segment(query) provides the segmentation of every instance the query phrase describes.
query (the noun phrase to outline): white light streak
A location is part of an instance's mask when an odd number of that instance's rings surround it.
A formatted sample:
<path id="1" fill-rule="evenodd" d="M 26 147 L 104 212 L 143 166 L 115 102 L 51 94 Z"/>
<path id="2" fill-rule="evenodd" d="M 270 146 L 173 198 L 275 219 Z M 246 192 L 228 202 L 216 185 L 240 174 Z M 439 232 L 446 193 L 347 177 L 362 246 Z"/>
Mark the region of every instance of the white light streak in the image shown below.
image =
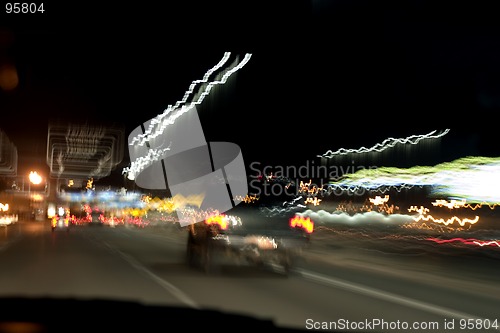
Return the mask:
<path id="1" fill-rule="evenodd" d="M 461 198 L 473 203 L 478 202 L 490 204 L 500 202 L 500 158 L 476 157 L 467 157 L 450 162 L 439 164 L 433 167 L 429 167 L 393 168 L 363 169 L 353 174 L 346 175 L 344 179 L 329 185 L 329 191 L 348 191 L 353 192 L 364 189 L 386 191 L 390 189 L 396 189 L 430 186 L 432 190 L 432 194 L 438 196 L 446 196 L 456 199 Z"/>
<path id="2" fill-rule="evenodd" d="M 196 84 L 208 82 L 209 76 L 226 63 L 231 53 L 227 51 L 219 63 L 208 71 L 207 71 L 202 80 L 193 81 L 188 90 L 184 95 L 183 99 L 175 104 L 175 106 L 169 105 L 163 113 L 152 119 L 148 127 L 144 133 L 133 138 L 129 144 L 131 146 L 136 144 L 142 146 L 151 139 L 156 137 L 162 134 L 166 126 L 173 124 L 178 117 L 184 113 L 192 109 L 196 105 L 201 104 L 206 96 L 208 96 L 213 86 L 226 83 L 226 82 L 231 75 L 243 67 L 251 59 L 251 54 L 246 54 L 243 60 L 225 73 L 219 81 L 214 81 L 209 83 L 196 101 L 192 102 L 186 106 L 184 104 L 178 112 L 165 119 L 166 116 L 177 110 L 180 105 L 186 102 L 189 95 L 191 95 Z"/>
<path id="3" fill-rule="evenodd" d="M 171 148 L 169 147 L 162 149 L 150 149 L 146 156 L 140 157 L 133 161 L 130 167 L 123 169 L 122 174 L 126 174 L 129 180 L 134 180 L 137 175 L 143 170 L 149 166 L 153 163 L 161 159 L 168 150 Z"/>
<path id="4" fill-rule="evenodd" d="M 439 133 L 435 130 L 427 134 L 421 135 L 413 135 L 406 138 L 387 138 L 382 142 L 375 145 L 370 148 L 363 147 L 356 149 L 351 149 L 341 148 L 336 151 L 329 150 L 322 155 L 318 155 L 317 157 L 330 158 L 340 155 L 355 154 L 359 154 L 373 152 L 381 152 L 398 144 L 410 144 L 414 145 L 418 144 L 421 140 L 428 139 L 436 139 L 442 137 L 448 133 L 451 129 L 447 129 Z"/>

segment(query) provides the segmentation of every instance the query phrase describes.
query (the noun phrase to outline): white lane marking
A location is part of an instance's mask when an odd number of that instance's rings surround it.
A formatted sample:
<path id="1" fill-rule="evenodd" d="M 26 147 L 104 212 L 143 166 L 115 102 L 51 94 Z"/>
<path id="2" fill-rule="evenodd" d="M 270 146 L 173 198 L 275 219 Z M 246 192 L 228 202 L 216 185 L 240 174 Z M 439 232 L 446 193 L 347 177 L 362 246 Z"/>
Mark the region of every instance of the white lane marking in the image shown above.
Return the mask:
<path id="1" fill-rule="evenodd" d="M 349 282 L 301 269 L 293 270 L 299 274 L 304 278 L 311 281 L 325 285 L 344 289 L 362 294 L 418 309 L 443 316 L 446 316 L 458 319 L 483 319 L 477 316 L 424 302 L 402 296 L 377 289 Z M 495 329 L 500 331 L 500 328 Z"/>
<path id="2" fill-rule="evenodd" d="M 124 253 L 108 244 L 109 243 L 103 242 L 108 248 L 117 253 L 133 267 L 139 271 L 145 274 L 157 283 L 163 288 L 172 294 L 178 299 L 190 307 L 196 309 L 200 309 L 196 302 L 181 290 L 172 284 L 158 276 L 138 262 L 136 259 L 129 255 Z"/>

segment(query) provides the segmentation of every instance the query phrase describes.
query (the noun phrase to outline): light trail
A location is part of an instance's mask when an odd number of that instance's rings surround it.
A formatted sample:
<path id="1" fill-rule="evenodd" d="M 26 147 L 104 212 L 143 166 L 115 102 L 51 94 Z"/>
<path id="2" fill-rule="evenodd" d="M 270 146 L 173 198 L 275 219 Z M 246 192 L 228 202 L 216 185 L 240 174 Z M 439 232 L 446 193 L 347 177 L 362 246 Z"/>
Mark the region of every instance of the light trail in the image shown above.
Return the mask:
<path id="1" fill-rule="evenodd" d="M 329 150 L 325 153 L 321 155 L 317 155 L 317 157 L 327 158 L 331 158 L 335 156 L 351 154 L 360 154 L 372 152 L 381 152 L 389 148 L 391 148 L 399 144 L 410 144 L 414 145 L 418 144 L 421 140 L 428 139 L 435 139 L 440 138 L 447 134 L 451 129 L 447 129 L 441 132 L 438 132 L 435 130 L 423 135 L 413 135 L 406 138 L 386 138 L 383 142 L 375 144 L 375 145 L 369 148 L 363 147 L 355 149 L 351 149 L 341 148 L 335 151 Z"/>
<path id="2" fill-rule="evenodd" d="M 483 247 L 484 246 L 495 246 L 500 247 L 500 242 L 496 240 L 494 240 L 486 241 L 473 238 L 468 238 L 466 239 L 458 237 L 449 239 L 444 239 L 434 238 L 429 238 L 425 239 L 440 244 L 452 243 L 457 242 L 462 243 L 468 245 L 475 245 Z"/>
<path id="3" fill-rule="evenodd" d="M 189 103 L 189 105 L 182 105 L 179 110 L 180 105 L 186 102 L 187 98 L 192 92 L 197 83 L 201 83 L 208 82 L 208 77 L 218 69 L 222 67 L 227 61 L 231 53 L 230 52 L 226 52 L 220 62 L 212 68 L 206 72 L 202 80 L 193 81 L 188 90 L 184 95 L 183 99 L 175 104 L 175 106 L 169 105 L 163 113 L 152 119 L 148 127 L 144 133 L 133 138 L 129 143 L 130 146 L 137 145 L 142 146 L 151 139 L 156 137 L 162 134 L 166 126 L 173 124 L 178 117 L 187 112 L 193 109 L 195 105 L 201 104 L 206 96 L 208 96 L 212 88 L 216 85 L 225 84 L 230 76 L 247 64 L 252 55 L 247 53 L 242 61 L 238 63 L 225 73 L 220 80 L 210 82 L 201 94 L 196 101 Z M 166 118 L 169 114 L 177 111 L 175 113 Z"/>
<path id="4" fill-rule="evenodd" d="M 446 219 L 440 218 L 436 218 L 431 215 L 423 216 L 425 215 L 418 215 L 420 216 L 414 218 L 415 222 L 426 221 L 431 221 L 436 223 L 440 223 L 446 225 L 452 224 L 456 222 L 461 226 L 463 227 L 466 223 L 474 224 L 478 222 L 480 217 L 476 215 L 474 219 L 465 218 L 461 219 L 459 217 L 455 216 L 445 220 Z"/>
<path id="5" fill-rule="evenodd" d="M 373 169 L 361 169 L 354 173 L 344 175 L 343 179 L 328 184 L 332 191 L 355 192 L 359 190 L 384 191 L 391 189 L 406 189 L 418 186 L 431 188 L 431 194 L 435 196 L 455 198 L 461 198 L 471 203 L 478 203 L 496 205 L 500 202 L 500 157 L 464 157 L 451 162 L 447 162 L 432 166 L 416 166 L 408 168 L 384 167 Z"/>
<path id="6" fill-rule="evenodd" d="M 142 133 L 135 136 L 130 140 L 129 145 L 137 148 L 146 144 L 157 137 L 163 134 L 167 126 L 174 124 L 178 118 L 187 112 L 195 109 L 195 106 L 201 104 L 206 96 L 208 96 L 212 88 L 216 85 L 225 84 L 230 76 L 246 65 L 251 58 L 251 54 L 247 53 L 242 61 L 236 60 L 234 65 L 223 74 L 220 79 L 208 83 L 203 92 L 201 92 L 197 99 L 187 105 L 183 105 L 194 90 L 194 87 L 199 83 L 204 83 L 208 82 L 210 76 L 227 62 L 231 53 L 227 51 L 219 63 L 206 72 L 203 79 L 195 81 L 191 84 L 188 90 L 184 95 L 183 99 L 175 104 L 175 106 L 170 105 L 162 114 L 154 118 L 150 121 L 147 129 Z M 131 162 L 130 166 L 123 168 L 122 174 L 127 175 L 128 179 L 133 180 L 144 170 L 165 156 L 161 154 L 166 152 L 170 148 L 166 148 L 153 152 L 149 152 L 146 156 L 142 156 Z"/>

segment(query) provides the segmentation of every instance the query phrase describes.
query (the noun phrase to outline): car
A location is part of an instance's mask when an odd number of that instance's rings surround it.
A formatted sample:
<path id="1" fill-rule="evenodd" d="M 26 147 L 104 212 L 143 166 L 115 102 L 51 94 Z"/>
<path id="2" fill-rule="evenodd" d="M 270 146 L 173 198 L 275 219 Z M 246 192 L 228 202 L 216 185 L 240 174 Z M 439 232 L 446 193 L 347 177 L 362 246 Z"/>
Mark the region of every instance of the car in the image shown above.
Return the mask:
<path id="1" fill-rule="evenodd" d="M 291 273 L 296 262 L 304 248 L 308 247 L 310 243 L 310 235 L 313 231 L 312 222 L 308 225 L 297 221 L 294 215 L 281 215 L 275 216 L 266 214 L 265 211 L 254 205 L 242 204 L 224 213 L 212 212 L 202 221 L 191 224 L 187 227 L 188 232 L 187 241 L 187 259 L 190 266 L 200 269 L 206 273 L 212 274 L 221 272 L 221 268 L 226 265 L 249 265 L 265 269 L 269 268 L 286 276 Z"/>
<path id="2" fill-rule="evenodd" d="M 70 228 L 70 221 L 69 217 L 56 215 L 52 218 L 51 223 L 51 228 L 53 232 L 57 229 L 61 229 L 66 231 L 68 232 Z"/>

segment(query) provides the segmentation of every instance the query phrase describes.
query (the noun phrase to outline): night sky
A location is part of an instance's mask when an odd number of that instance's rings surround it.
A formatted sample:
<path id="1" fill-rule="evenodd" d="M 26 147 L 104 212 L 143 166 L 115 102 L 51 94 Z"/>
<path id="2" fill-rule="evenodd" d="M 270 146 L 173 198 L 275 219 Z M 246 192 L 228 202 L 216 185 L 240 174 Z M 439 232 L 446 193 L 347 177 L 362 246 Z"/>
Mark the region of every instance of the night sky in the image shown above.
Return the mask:
<path id="1" fill-rule="evenodd" d="M 3 7 L 0 19 L 0 63 L 15 65 L 20 82 L 13 90 L 0 90 L 0 127 L 17 147 L 19 156 L 18 171 L 28 170 L 38 163 L 45 164 L 47 125 L 50 120 L 102 123 L 124 127 L 126 138 L 131 130 L 162 112 L 170 105 L 181 99 L 190 84 L 218 62 L 226 51 L 242 54 L 253 53 L 250 62 L 200 105 L 198 110 L 207 141 L 228 141 L 240 145 L 246 164 L 257 161 L 265 165 L 300 165 L 331 149 L 369 147 L 389 137 L 401 138 L 450 128 L 450 132 L 436 145 L 406 153 L 396 150 L 376 162 L 390 165 L 435 164 L 466 156 L 499 156 L 497 114 L 500 108 L 500 26 L 493 5 L 480 1 L 457 2 L 411 1 L 300 1 L 204 2 L 182 1 L 182 5 L 151 3 L 108 5 L 45 4 L 44 14 L 7 15 Z M 116 174 L 130 162 L 125 148 L 126 155 Z"/>

